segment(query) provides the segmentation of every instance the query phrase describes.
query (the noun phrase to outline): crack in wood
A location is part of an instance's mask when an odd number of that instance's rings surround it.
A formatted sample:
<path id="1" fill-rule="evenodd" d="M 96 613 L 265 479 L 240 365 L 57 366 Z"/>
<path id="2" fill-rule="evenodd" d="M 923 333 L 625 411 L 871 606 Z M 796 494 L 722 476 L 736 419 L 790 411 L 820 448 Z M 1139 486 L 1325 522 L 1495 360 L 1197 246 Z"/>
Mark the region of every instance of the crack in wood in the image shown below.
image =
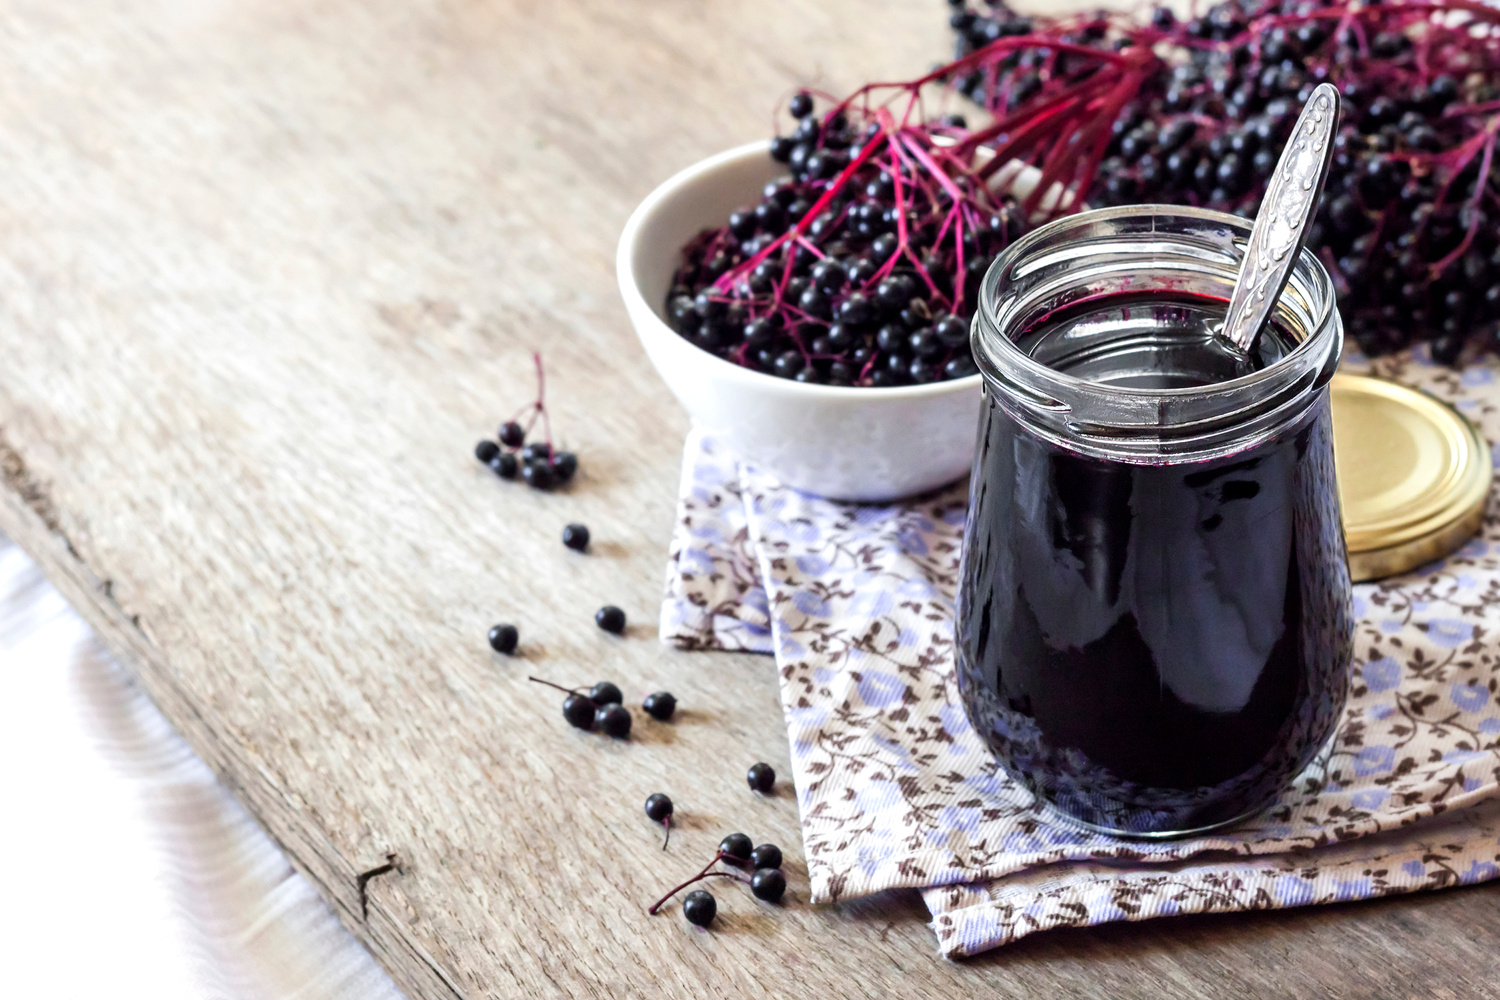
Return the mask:
<path id="1" fill-rule="evenodd" d="M 62 532 L 55 506 L 47 490 L 32 473 L 20 453 L 11 445 L 2 428 L 0 428 L 0 482 L 13 491 L 38 515 L 49 530 L 61 536 Z"/>
<path id="2" fill-rule="evenodd" d="M 358 894 L 362 921 L 368 921 L 368 884 L 371 879 L 390 872 L 396 869 L 398 865 L 398 855 L 394 852 L 386 852 L 386 863 L 356 875 L 355 884 Z"/>

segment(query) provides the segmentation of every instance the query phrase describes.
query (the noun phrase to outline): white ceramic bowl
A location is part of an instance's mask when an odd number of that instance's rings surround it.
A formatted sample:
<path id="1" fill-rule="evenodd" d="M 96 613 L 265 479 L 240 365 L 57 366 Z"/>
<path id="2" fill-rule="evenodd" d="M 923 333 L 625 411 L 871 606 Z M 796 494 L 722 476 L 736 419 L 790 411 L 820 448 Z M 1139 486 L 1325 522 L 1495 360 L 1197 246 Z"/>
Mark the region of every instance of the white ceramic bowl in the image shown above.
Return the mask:
<path id="1" fill-rule="evenodd" d="M 723 225 L 732 211 L 758 201 L 763 185 L 785 171 L 768 156 L 768 142 L 758 142 L 720 153 L 682 171 L 654 190 L 630 216 L 616 253 L 618 279 L 629 316 L 653 365 L 694 422 L 746 459 L 798 490 L 835 499 L 887 501 L 932 489 L 966 475 L 971 464 L 981 403 L 981 376 L 909 387 L 861 388 L 806 384 L 753 371 L 708 353 L 677 334 L 663 319 L 665 299 L 684 244 L 701 230 Z"/>

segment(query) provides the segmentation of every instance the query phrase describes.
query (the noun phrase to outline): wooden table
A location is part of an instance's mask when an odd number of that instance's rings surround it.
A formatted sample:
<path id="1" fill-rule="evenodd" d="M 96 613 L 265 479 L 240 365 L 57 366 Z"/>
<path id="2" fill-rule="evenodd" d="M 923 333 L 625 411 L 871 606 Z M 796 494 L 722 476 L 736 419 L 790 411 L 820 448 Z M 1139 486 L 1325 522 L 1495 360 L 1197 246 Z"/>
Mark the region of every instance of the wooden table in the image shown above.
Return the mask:
<path id="1" fill-rule="evenodd" d="M 1494 891 L 1482 889 L 1271 914 L 1172 920 L 1045 934 L 962 965 L 939 960 L 915 893 L 813 909 L 793 848 L 791 906 L 773 913 L 727 892 L 716 932 L 693 932 L 676 912 L 649 919 L 641 907 L 733 828 L 796 848 L 795 802 L 749 798 L 741 774 L 757 758 L 789 771 L 772 664 L 761 658 L 668 652 L 652 635 L 685 420 L 637 350 L 614 289 L 613 244 L 632 205 L 664 176 L 706 154 L 769 133 L 772 103 L 799 82 L 839 88 L 921 72 L 949 47 L 940 0 L 551 0 L 169 2 L 12 0 L 0 20 L 0 527 L 22 544 L 138 675 L 149 692 L 411 996 L 1181 997 L 1495 995 L 1500 953 Z M 546 354 L 556 427 L 583 459 L 576 487 L 551 496 L 499 481 L 472 461 L 471 445 L 531 393 L 530 350 Z M 631 694 L 668 687 L 686 706 L 680 721 L 618 744 L 566 728 L 554 694 L 524 681 L 528 671 L 572 683 L 613 677 Z M 670 853 L 662 854 L 640 805 L 655 790 L 669 791 L 684 813 Z M 497 661 L 483 637 L 497 619 L 520 624 L 525 657 Z M 623 641 L 599 633 L 590 618 L 602 603 L 623 605 L 636 623 Z M 593 555 L 567 553 L 557 535 L 573 519 L 593 527 Z"/>

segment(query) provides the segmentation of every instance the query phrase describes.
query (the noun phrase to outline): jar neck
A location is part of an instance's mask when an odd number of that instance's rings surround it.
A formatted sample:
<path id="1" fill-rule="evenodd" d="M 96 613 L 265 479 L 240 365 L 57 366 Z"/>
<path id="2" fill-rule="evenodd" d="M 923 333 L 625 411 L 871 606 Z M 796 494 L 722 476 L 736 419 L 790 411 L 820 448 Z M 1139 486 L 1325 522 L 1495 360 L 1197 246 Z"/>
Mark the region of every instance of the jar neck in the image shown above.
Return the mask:
<path id="1" fill-rule="evenodd" d="M 971 335 L 973 350 L 992 400 L 1039 437 L 1064 448 L 1103 459 L 1148 464 L 1206 461 L 1252 447 L 1291 426 L 1318 400 L 1337 366 L 1344 338 L 1331 280 L 1311 252 L 1303 250 L 1272 318 L 1285 344 L 1285 353 L 1258 370 L 1222 381 L 1185 388 L 1136 388 L 1069 374 L 1035 359 L 1018 341 L 1063 309 L 1092 300 L 1126 295 L 1144 299 L 1189 296 L 1204 302 L 1228 301 L 1251 228 L 1247 220 L 1207 210 L 1149 205 L 1091 211 L 1056 221 L 1020 239 L 998 258 L 985 277 Z M 1103 323 L 1097 335 L 1105 348 L 1111 327 Z"/>

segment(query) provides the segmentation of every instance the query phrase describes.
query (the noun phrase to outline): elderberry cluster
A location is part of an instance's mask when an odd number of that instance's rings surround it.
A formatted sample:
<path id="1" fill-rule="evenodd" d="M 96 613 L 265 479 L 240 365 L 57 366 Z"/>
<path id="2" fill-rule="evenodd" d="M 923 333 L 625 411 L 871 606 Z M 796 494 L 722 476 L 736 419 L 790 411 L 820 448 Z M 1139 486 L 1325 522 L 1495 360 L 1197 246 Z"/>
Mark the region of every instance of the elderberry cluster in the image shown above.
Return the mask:
<path id="1" fill-rule="evenodd" d="M 756 898 L 774 904 L 782 901 L 786 888 L 786 879 L 782 870 L 783 856 L 780 847 L 769 843 L 753 846 L 750 838 L 742 833 L 733 833 L 723 838 L 714 856 L 701 871 L 669 891 L 647 910 L 652 916 L 677 893 L 696 883 L 714 877 L 727 878 L 746 883 Z M 706 928 L 713 922 L 717 912 L 717 901 L 710 892 L 701 889 L 689 892 L 684 899 L 683 912 L 689 923 Z M 671 803 L 665 796 L 653 795 L 647 802 L 647 815 L 655 821 L 665 822 L 671 813 Z M 717 868 L 721 864 L 729 866 L 729 871 Z M 748 878 L 741 872 L 751 872 Z"/>
<path id="2" fill-rule="evenodd" d="M 1184 22 L 1163 7 L 1153 11 L 1149 25 L 1128 24 L 1102 15 L 1065 19 L 1022 19 L 1000 4 L 987 11 L 970 10 L 959 0 L 951 17 L 960 58 L 1002 39 L 1026 38 L 1022 49 L 966 62 L 948 78 L 956 88 L 993 112 L 1016 113 L 1058 94 L 1100 68 L 1060 44 L 1117 52 L 1149 49 L 1155 56 L 1141 86 L 1118 105 L 1105 153 L 1087 193 L 1093 206 L 1148 202 L 1199 205 L 1252 217 L 1299 111 L 1318 82 L 1332 81 L 1344 95 L 1344 116 L 1319 220 L 1307 241 L 1333 274 L 1346 327 L 1362 350 L 1373 355 L 1403 349 L 1415 339 L 1431 340 L 1433 357 L 1452 364 L 1468 342 L 1493 350 L 1500 313 L 1500 243 L 1492 223 L 1500 191 L 1490 167 L 1500 87 L 1500 49 L 1492 34 L 1495 21 L 1455 5 L 1441 26 L 1431 15 L 1447 3 L 1414 4 L 1398 0 L 1348 7 L 1308 0 L 1227 0 Z"/>
<path id="3" fill-rule="evenodd" d="M 474 448 L 475 458 L 504 479 L 514 479 L 518 476 L 534 489 L 547 490 L 570 482 L 578 469 L 578 459 L 573 453 L 554 450 L 551 438 L 550 419 L 545 402 L 545 375 L 540 354 L 533 354 L 537 383 L 537 397 L 513 417 L 500 425 L 496 439 L 481 440 Z M 528 441 L 528 435 L 539 419 L 545 434 L 543 441 Z M 584 547 L 588 543 L 585 530 Z"/>
<path id="4" fill-rule="evenodd" d="M 536 489 L 547 490 L 570 481 L 576 472 L 578 465 L 576 454 L 564 451 L 555 451 L 549 442 L 526 443 L 526 434 L 521 425 L 513 420 L 501 425 L 497 441 L 486 439 L 475 445 L 475 457 L 503 479 L 515 479 L 518 475 L 527 485 Z"/>
<path id="5" fill-rule="evenodd" d="M 996 254 L 1024 229 L 1013 200 L 992 197 L 985 187 L 966 178 L 934 180 L 914 156 L 880 149 L 845 175 L 872 143 L 885 143 L 878 123 L 855 126 L 841 107 L 815 117 L 812 96 L 802 91 L 788 105 L 798 123 L 792 133 L 772 140 L 771 156 L 788 167 L 790 176 L 767 184 L 758 203 L 731 214 L 725 227 L 704 232 L 688 244 L 666 301 L 666 318 L 680 334 L 705 350 L 754 370 L 799 381 L 843 386 L 886 387 L 962 378 L 977 371 L 968 346 L 969 319 L 975 307 L 981 278 Z M 948 117 L 928 126 L 934 136 L 963 129 L 963 119 Z M 953 191 L 962 189 L 964 205 L 956 211 Z"/>
<path id="6" fill-rule="evenodd" d="M 567 687 L 542 678 L 531 676 L 528 680 L 561 690 L 567 695 L 562 704 L 562 715 L 571 726 L 586 731 L 598 731 L 618 739 L 628 738 L 632 727 L 632 715 L 623 705 L 623 694 L 617 685 L 609 681 L 600 681 L 586 691 L 580 687 Z M 657 692 L 645 697 L 642 708 L 650 715 L 661 721 L 669 721 L 676 709 L 676 699 L 669 692 Z"/>

